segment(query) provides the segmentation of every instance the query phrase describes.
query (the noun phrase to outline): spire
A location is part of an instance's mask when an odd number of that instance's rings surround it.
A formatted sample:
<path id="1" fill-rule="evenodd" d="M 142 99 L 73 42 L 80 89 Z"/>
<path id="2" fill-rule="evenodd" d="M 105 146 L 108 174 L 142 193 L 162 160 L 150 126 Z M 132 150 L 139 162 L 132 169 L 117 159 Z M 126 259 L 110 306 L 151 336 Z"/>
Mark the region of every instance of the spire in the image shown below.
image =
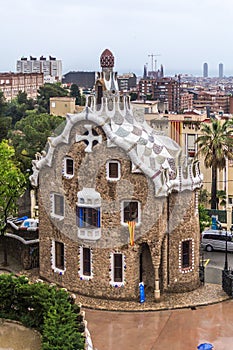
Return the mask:
<path id="1" fill-rule="evenodd" d="M 144 79 L 148 78 L 147 77 L 147 65 L 144 65 L 143 78 Z"/>

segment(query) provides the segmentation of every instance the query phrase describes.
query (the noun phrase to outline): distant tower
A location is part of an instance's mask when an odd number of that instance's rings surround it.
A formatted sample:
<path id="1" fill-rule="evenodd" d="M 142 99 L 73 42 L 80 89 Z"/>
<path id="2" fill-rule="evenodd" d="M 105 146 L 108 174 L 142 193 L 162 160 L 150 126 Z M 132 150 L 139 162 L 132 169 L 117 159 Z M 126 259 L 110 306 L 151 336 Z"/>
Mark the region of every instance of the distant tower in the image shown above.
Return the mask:
<path id="1" fill-rule="evenodd" d="M 205 63 L 203 65 L 203 77 L 206 77 L 204 78 L 208 77 L 208 65 L 209 64 Z"/>
<path id="2" fill-rule="evenodd" d="M 221 62 L 219 65 L 219 78 L 223 78 L 223 65 Z"/>
<path id="3" fill-rule="evenodd" d="M 161 63 L 160 73 L 160 77 L 163 78 L 164 76 L 164 69 L 162 64 Z"/>
<path id="4" fill-rule="evenodd" d="M 144 65 L 143 78 L 144 79 L 148 78 L 147 77 L 147 65 Z"/>

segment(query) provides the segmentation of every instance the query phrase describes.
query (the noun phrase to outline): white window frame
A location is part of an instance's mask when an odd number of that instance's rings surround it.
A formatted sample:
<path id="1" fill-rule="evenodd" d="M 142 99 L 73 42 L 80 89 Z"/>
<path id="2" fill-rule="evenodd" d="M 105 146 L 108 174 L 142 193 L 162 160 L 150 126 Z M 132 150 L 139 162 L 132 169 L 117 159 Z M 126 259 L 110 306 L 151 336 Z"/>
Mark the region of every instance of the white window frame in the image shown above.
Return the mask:
<path id="1" fill-rule="evenodd" d="M 65 199 L 63 195 L 59 193 L 53 192 L 50 194 L 51 206 L 51 216 L 54 218 L 56 218 L 60 220 L 64 219 L 65 207 Z M 63 215 L 58 215 L 60 214 L 55 213 L 55 196 L 59 196 L 63 198 Z"/>
<path id="2" fill-rule="evenodd" d="M 141 224 L 141 202 L 137 200 L 136 200 L 125 199 L 121 201 L 121 225 L 126 227 L 128 226 L 127 222 L 124 222 L 124 202 L 137 202 L 138 204 L 138 222 L 136 222 L 136 227 L 140 226 Z"/>
<path id="3" fill-rule="evenodd" d="M 65 273 L 66 269 L 66 265 L 65 252 L 66 248 L 64 243 L 63 242 L 59 242 L 64 244 L 64 269 L 59 269 L 61 268 L 56 267 L 56 259 L 55 244 L 56 240 L 52 240 L 51 251 L 51 266 L 54 272 L 59 274 L 62 275 Z"/>
<path id="4" fill-rule="evenodd" d="M 70 179 L 74 177 L 74 161 L 72 157 L 70 157 L 66 156 L 63 160 L 63 170 L 62 172 L 64 177 L 68 179 Z M 67 171 L 67 160 L 72 160 L 73 162 L 73 172 L 72 174 L 68 174 Z"/>
<path id="5" fill-rule="evenodd" d="M 126 270 L 125 255 L 123 253 L 119 252 L 115 251 L 117 252 L 111 252 L 110 255 L 110 272 L 109 270 L 110 276 L 110 285 L 114 287 L 120 287 L 124 286 L 125 282 L 125 268 Z M 116 254 L 121 254 L 122 256 L 122 280 L 121 282 L 117 281 L 114 281 L 114 255 Z"/>
<path id="6" fill-rule="evenodd" d="M 93 265 L 92 258 L 93 254 L 92 253 L 92 249 L 90 247 L 86 247 L 80 246 L 79 249 L 79 275 L 81 280 L 89 280 L 93 278 Z M 87 248 L 90 249 L 90 272 L 91 272 L 89 276 L 88 275 L 84 275 L 83 268 L 83 248 Z"/>
<path id="7" fill-rule="evenodd" d="M 108 160 L 106 164 L 106 177 L 108 181 L 118 181 L 121 177 L 121 163 L 117 160 Z M 111 177 L 110 176 L 109 165 L 112 163 L 114 163 L 118 165 L 118 177 L 115 178 Z"/>
<path id="8" fill-rule="evenodd" d="M 179 243 L 179 271 L 183 274 L 185 274 L 193 271 L 194 269 L 194 264 L 195 252 L 194 247 L 195 249 L 194 239 L 190 237 L 191 238 L 186 238 L 181 240 Z M 191 262 L 190 266 L 186 268 L 184 267 L 182 267 L 182 253 L 183 255 L 182 248 L 182 243 L 186 241 L 191 241 Z"/>

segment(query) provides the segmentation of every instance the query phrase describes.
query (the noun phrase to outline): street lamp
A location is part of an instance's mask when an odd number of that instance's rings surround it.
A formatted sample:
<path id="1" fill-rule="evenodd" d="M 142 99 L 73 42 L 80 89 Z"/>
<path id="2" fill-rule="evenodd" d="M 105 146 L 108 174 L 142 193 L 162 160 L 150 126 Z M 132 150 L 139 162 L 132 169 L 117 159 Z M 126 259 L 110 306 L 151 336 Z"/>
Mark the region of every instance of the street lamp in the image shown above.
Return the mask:
<path id="1" fill-rule="evenodd" d="M 227 243 L 228 235 L 227 237 L 227 232 L 226 230 L 225 237 L 225 259 L 224 270 L 227 271 L 228 271 L 228 250 Z"/>

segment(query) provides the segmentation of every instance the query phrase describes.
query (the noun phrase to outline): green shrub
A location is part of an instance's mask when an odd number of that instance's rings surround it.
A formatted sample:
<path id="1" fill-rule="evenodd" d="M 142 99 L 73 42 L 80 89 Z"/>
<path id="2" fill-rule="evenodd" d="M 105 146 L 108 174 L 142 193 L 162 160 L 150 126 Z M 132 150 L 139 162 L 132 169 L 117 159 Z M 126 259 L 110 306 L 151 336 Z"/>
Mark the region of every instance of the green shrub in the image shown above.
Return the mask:
<path id="1" fill-rule="evenodd" d="M 0 277 L 0 317 L 12 319 L 20 321 L 27 327 L 35 328 L 42 333 L 42 350 L 73 350 L 84 349 L 84 344 L 85 340 L 81 333 L 84 329 L 83 322 L 79 306 L 70 302 L 69 293 L 59 288 L 42 283 L 29 283 L 26 277 L 22 276 L 16 278 L 12 275 L 2 274 Z"/>

